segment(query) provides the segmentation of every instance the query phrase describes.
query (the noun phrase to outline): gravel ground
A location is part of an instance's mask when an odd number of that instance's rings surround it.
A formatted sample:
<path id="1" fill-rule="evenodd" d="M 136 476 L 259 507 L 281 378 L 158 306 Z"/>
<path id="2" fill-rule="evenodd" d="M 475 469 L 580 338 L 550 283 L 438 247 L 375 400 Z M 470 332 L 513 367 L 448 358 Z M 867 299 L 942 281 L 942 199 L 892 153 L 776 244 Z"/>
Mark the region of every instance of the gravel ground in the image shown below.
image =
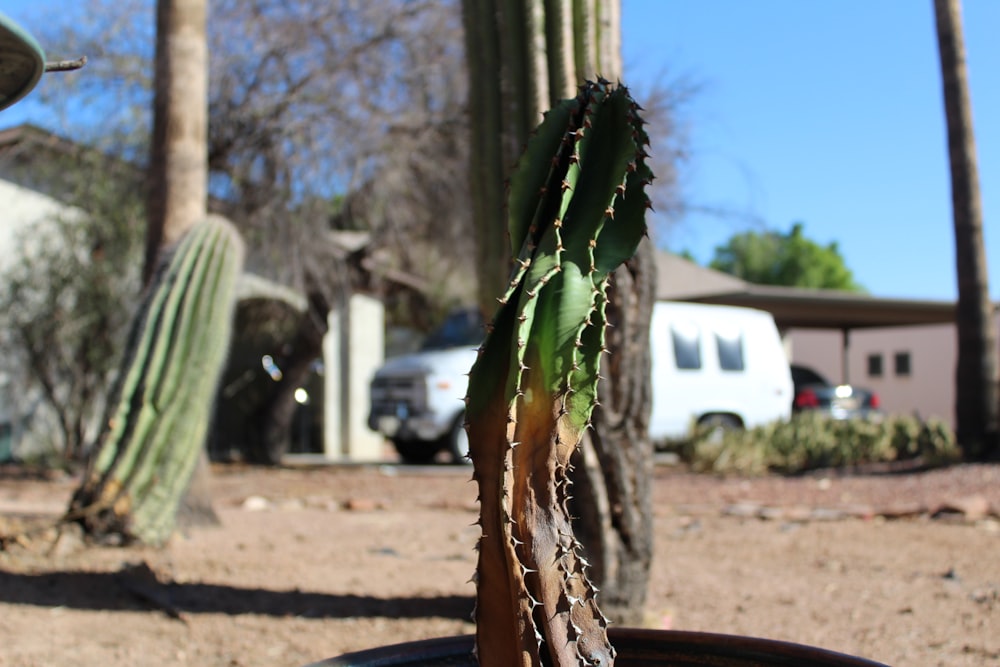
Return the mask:
<path id="1" fill-rule="evenodd" d="M 476 506 L 467 468 L 447 466 L 420 468 L 385 466 L 266 470 L 238 467 L 214 468 L 213 491 L 223 526 L 178 536 L 166 549 L 83 547 L 72 534 L 39 533 L 0 552 L 0 665 L 120 665 L 295 666 L 348 651 L 410 640 L 471 632 Z M 724 478 L 688 474 L 674 467 L 657 467 L 655 490 L 655 556 L 646 615 L 648 627 L 707 631 L 773 638 L 814 645 L 895 665 L 967 667 L 1000 663 L 1000 466 L 966 466 L 926 472 L 818 473 L 804 477 Z M 58 516 L 76 481 L 67 477 L 30 478 L 9 467 L 0 471 L 0 533 L 12 533 L 23 521 Z"/>

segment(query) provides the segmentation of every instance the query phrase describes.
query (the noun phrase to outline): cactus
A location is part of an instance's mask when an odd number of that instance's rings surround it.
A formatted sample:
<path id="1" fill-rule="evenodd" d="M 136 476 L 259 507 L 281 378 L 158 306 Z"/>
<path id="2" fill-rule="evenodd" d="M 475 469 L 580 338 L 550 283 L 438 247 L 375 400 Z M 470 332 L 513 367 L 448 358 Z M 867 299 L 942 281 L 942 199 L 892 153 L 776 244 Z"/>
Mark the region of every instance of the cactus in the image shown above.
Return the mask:
<path id="1" fill-rule="evenodd" d="M 462 0 L 470 81 L 470 115 L 472 126 L 471 146 L 474 156 L 470 170 L 476 231 L 480 305 L 488 314 L 497 292 L 503 289 L 512 257 L 505 242 L 500 184 L 509 176 L 510 170 L 544 110 L 556 105 L 561 99 L 573 96 L 578 85 L 600 73 L 609 78 L 621 77 L 620 34 L 620 0 Z"/>
<path id="2" fill-rule="evenodd" d="M 150 544 L 162 544 L 172 533 L 178 507 L 203 447 L 212 411 L 217 382 L 228 350 L 236 281 L 242 265 L 243 246 L 234 227 L 222 218 L 210 216 L 190 229 L 153 279 L 131 332 L 114 402 L 83 482 L 72 499 L 66 519 L 79 521 L 88 533 L 104 536 L 113 534 Z"/>
<path id="3" fill-rule="evenodd" d="M 481 665 L 612 664 L 614 652 L 607 639 L 607 622 L 596 604 L 596 591 L 586 576 L 587 563 L 573 534 L 568 511 L 570 457 L 591 420 L 604 341 L 607 276 L 632 255 L 646 231 L 645 211 L 649 204 L 644 189 L 653 177 L 644 160 L 647 140 L 637 106 L 625 87 L 602 80 L 584 83 L 576 99 L 566 100 L 550 110 L 529 141 L 508 187 L 507 223 L 516 265 L 471 372 L 467 399 L 467 426 L 481 510 L 476 612 L 478 658 Z"/>

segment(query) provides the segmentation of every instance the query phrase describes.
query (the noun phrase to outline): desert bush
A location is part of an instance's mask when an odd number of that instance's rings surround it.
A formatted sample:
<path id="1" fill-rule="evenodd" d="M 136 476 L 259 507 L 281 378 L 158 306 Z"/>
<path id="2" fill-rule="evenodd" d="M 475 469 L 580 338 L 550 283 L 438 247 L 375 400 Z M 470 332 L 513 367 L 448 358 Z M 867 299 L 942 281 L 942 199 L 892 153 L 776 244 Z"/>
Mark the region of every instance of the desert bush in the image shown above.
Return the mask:
<path id="1" fill-rule="evenodd" d="M 941 465 L 957 460 L 959 453 L 954 434 L 947 424 L 939 420 L 922 421 L 913 416 L 901 415 L 882 416 L 877 418 L 833 419 L 819 413 L 806 412 L 795 415 L 788 421 L 776 422 L 749 430 L 727 432 L 721 435 L 717 431 L 697 430 L 694 438 L 682 452 L 693 470 L 707 472 L 757 474 L 776 472 L 788 474 L 821 468 L 842 467 L 897 461 L 914 461 L 929 465 Z"/>

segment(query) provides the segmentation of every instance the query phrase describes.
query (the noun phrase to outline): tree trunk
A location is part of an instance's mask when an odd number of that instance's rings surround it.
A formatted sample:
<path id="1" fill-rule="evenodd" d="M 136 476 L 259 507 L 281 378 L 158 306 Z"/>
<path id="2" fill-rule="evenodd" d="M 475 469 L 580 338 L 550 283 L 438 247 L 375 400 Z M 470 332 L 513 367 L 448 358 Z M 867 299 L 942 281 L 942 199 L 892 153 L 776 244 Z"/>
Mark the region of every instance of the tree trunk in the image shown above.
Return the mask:
<path id="1" fill-rule="evenodd" d="M 186 230 L 205 215 L 207 208 L 207 107 L 208 63 L 206 30 L 207 0 L 158 0 L 156 7 L 156 44 L 153 113 L 153 133 L 150 152 L 148 218 L 144 281 L 148 283 L 157 265 L 160 248 L 174 245 Z"/>
<path id="2" fill-rule="evenodd" d="M 993 308 L 989 296 L 987 266 L 983 240 L 983 225 L 971 107 L 969 95 L 959 0 L 934 0 L 948 140 L 958 289 L 957 319 L 958 339 L 958 358 L 956 376 L 956 430 L 958 441 L 968 459 L 996 458 L 1000 452 L 998 437 L 998 399 L 996 334 Z"/>
<path id="3" fill-rule="evenodd" d="M 603 380 L 599 386 L 599 404 L 593 415 L 594 428 L 584 440 L 578 453 L 573 478 L 573 499 L 574 529 L 591 562 L 590 576 L 601 590 L 601 609 L 616 624 L 634 626 L 642 623 L 653 549 L 651 479 L 653 449 L 648 430 L 652 399 L 650 375 L 650 323 L 655 294 L 656 276 L 655 257 L 651 242 L 647 240 L 640 245 L 636 256 L 615 272 L 609 287 L 607 346 L 610 352 L 602 361 Z"/>
<path id="4" fill-rule="evenodd" d="M 264 405 L 260 407 L 253 419 L 254 427 L 248 434 L 249 441 L 246 452 L 249 462 L 266 465 L 278 465 L 289 448 L 291 440 L 291 429 L 297 405 L 294 399 L 295 390 L 303 383 L 308 376 L 311 364 L 322 354 L 323 339 L 328 329 L 327 323 L 330 311 L 329 302 L 317 293 L 313 293 L 310 299 L 310 309 L 302 321 L 291 344 L 290 352 L 281 359 L 282 377 Z"/>

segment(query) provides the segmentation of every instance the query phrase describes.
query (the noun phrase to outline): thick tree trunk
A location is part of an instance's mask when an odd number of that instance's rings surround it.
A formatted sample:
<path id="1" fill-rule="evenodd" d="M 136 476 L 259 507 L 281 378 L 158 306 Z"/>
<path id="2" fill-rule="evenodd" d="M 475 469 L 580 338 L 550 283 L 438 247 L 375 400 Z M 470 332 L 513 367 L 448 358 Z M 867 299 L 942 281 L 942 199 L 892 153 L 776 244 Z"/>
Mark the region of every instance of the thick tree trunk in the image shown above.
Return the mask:
<path id="1" fill-rule="evenodd" d="M 253 428 L 247 435 L 249 439 L 246 454 L 249 462 L 266 465 L 278 465 L 289 449 L 291 441 L 291 429 L 297 405 L 294 399 L 295 390 L 307 379 L 312 362 L 322 354 L 322 343 L 327 330 L 327 320 L 329 308 L 324 299 L 315 298 L 311 299 L 312 311 L 304 317 L 288 354 L 281 360 L 282 377 L 267 401 L 255 415 Z"/>
<path id="2" fill-rule="evenodd" d="M 599 405 L 593 416 L 594 427 L 584 439 L 575 464 L 572 512 L 576 518 L 574 529 L 591 562 L 590 575 L 600 590 L 601 609 L 614 622 L 621 625 L 640 625 L 643 618 L 653 546 L 651 484 L 653 448 L 647 431 L 652 401 L 650 374 L 650 323 L 655 296 L 656 274 L 655 258 L 651 242 L 647 240 L 641 244 L 635 257 L 617 270 L 612 279 L 609 291 L 607 345 L 610 352 L 602 362 L 602 381 L 599 386 Z"/>
<path id="3" fill-rule="evenodd" d="M 983 223 L 972 117 L 968 86 L 959 0 L 934 0 L 948 139 L 958 288 L 957 323 L 959 344 L 956 377 L 956 428 L 958 440 L 967 458 L 993 458 L 999 455 L 998 429 L 997 343 L 993 309 L 989 295 L 987 266 L 983 238 Z"/>

